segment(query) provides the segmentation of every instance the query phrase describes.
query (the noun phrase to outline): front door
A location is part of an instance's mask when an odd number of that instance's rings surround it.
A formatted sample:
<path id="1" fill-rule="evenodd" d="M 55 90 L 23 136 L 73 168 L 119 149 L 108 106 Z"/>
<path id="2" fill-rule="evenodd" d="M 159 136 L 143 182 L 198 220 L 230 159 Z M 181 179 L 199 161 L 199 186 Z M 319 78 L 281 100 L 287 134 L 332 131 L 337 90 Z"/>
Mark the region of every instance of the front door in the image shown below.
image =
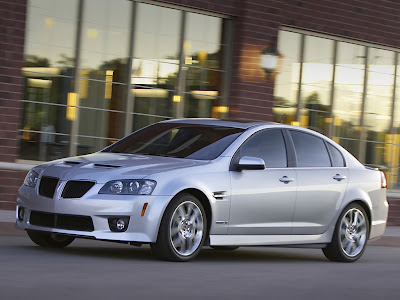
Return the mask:
<path id="1" fill-rule="evenodd" d="M 268 129 L 257 133 L 250 137 L 241 147 L 233 159 L 233 166 L 244 156 L 262 158 L 266 165 L 266 169 L 262 170 L 234 170 L 230 171 L 231 184 L 231 206 L 229 222 L 229 235 L 248 235 L 291 234 L 292 222 L 296 197 L 297 183 L 295 169 L 286 167 L 288 166 L 285 144 L 282 131 L 278 129 Z"/>

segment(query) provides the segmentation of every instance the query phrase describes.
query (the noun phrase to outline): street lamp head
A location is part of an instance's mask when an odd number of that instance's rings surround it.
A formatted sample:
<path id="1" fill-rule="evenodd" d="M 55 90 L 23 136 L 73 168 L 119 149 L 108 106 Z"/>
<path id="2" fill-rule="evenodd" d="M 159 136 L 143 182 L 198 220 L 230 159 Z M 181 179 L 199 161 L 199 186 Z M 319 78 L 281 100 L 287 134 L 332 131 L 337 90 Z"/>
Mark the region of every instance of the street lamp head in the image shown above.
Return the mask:
<path id="1" fill-rule="evenodd" d="M 276 39 L 274 39 L 261 53 L 261 65 L 264 71 L 268 74 L 272 74 L 276 72 L 278 64 L 278 60 L 280 56 L 280 54 L 278 50 L 277 51 Z"/>

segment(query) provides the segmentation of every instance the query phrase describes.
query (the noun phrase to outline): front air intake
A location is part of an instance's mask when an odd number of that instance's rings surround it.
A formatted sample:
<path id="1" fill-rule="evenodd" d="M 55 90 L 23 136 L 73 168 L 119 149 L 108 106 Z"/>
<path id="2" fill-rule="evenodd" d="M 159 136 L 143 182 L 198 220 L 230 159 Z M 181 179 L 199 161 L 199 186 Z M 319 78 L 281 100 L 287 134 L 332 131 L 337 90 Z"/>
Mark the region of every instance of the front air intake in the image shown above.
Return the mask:
<path id="1" fill-rule="evenodd" d="M 95 182 L 89 181 L 68 181 L 64 188 L 64 189 L 61 196 L 63 198 L 80 198 L 84 195 L 94 186 Z"/>
<path id="2" fill-rule="evenodd" d="M 90 216 L 72 215 L 62 214 L 58 214 L 36 211 L 32 211 L 30 215 L 30 220 L 29 222 L 31 225 L 44 227 L 70 230 L 79 231 L 87 231 L 91 232 L 95 230 L 94 229 L 92 218 Z"/>
<path id="3" fill-rule="evenodd" d="M 50 177 L 45 177 L 45 176 L 41 178 L 39 188 L 39 195 L 49 198 L 53 198 L 55 191 L 57 187 L 58 182 L 58 178 Z"/>

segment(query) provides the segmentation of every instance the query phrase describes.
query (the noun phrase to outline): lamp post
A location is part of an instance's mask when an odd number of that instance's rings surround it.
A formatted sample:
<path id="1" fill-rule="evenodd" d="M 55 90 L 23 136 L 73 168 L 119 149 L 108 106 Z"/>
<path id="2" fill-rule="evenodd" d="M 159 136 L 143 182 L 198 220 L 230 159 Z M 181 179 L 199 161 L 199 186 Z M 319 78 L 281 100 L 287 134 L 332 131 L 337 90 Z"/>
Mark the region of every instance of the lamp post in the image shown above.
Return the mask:
<path id="1" fill-rule="evenodd" d="M 277 48 L 277 40 L 275 36 L 270 44 L 265 47 L 261 53 L 261 65 L 266 74 L 266 79 L 272 78 L 277 74 L 278 70 L 279 59 L 282 57 Z"/>

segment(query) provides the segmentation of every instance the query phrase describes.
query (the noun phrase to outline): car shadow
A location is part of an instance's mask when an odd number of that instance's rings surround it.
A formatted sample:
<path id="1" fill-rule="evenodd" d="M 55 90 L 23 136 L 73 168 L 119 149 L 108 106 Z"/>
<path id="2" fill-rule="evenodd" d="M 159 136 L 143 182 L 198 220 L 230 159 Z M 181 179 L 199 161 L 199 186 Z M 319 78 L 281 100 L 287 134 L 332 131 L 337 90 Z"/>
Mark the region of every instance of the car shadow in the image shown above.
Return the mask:
<path id="1" fill-rule="evenodd" d="M 267 261 L 274 262 L 317 262 L 326 261 L 326 258 L 322 255 L 316 255 L 315 252 L 308 254 L 301 252 L 294 252 L 287 248 L 267 247 L 242 247 L 236 250 L 225 250 L 203 249 L 195 260 L 202 261 L 213 261 L 236 262 L 263 262 Z"/>
<path id="2" fill-rule="evenodd" d="M 196 258 L 192 262 L 279 262 L 327 262 L 327 259 L 321 254 L 313 252 L 312 253 L 296 252 L 292 249 L 272 247 L 242 247 L 236 250 L 215 250 L 205 246 Z M 120 260 L 126 260 L 151 261 L 160 262 L 157 258 L 152 255 L 150 247 L 147 245 L 140 247 L 134 247 L 126 245 L 115 247 L 111 244 L 108 246 L 97 247 L 81 246 L 71 246 L 61 249 L 43 248 L 35 245 L 23 247 L 31 251 L 35 251 L 48 253 L 74 256 L 81 256 Z"/>

